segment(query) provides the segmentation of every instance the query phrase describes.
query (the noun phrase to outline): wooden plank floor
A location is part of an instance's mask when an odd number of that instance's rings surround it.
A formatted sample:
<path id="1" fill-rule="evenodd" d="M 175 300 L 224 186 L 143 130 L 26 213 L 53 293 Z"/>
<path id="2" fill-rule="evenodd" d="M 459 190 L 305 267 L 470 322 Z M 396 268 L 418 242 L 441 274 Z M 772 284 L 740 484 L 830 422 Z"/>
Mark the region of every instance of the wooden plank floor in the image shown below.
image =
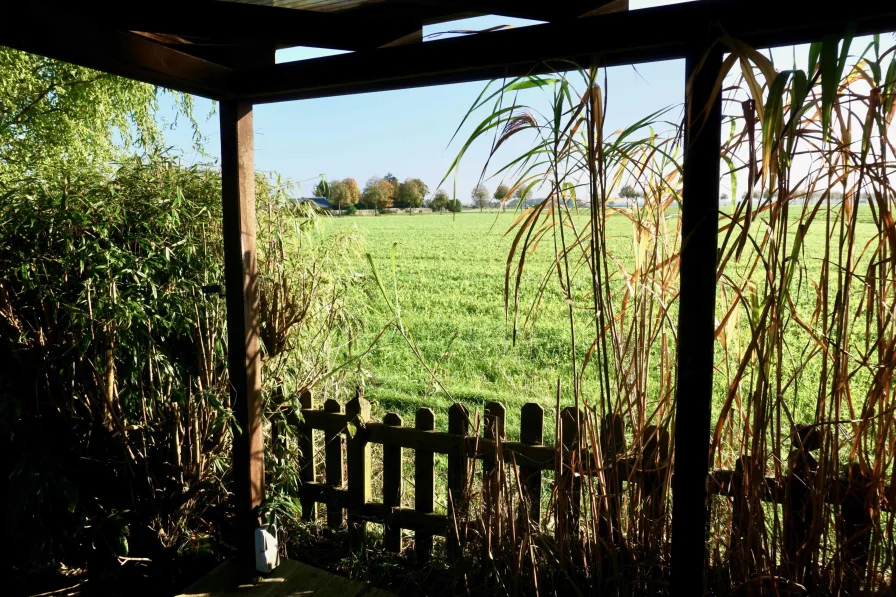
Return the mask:
<path id="1" fill-rule="evenodd" d="M 365 583 L 344 578 L 292 560 L 281 559 L 281 564 L 271 574 L 260 577 L 256 584 L 238 584 L 235 580 L 235 568 L 230 561 L 225 561 L 210 573 L 192 585 L 180 597 L 395 597 L 390 593 L 384 592 Z"/>

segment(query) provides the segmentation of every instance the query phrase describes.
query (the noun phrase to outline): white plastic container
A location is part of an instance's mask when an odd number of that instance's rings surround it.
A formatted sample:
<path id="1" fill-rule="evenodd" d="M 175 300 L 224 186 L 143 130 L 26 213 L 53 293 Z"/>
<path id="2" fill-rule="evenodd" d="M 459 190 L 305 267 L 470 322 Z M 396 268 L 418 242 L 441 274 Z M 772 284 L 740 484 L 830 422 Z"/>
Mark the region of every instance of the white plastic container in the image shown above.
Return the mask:
<path id="1" fill-rule="evenodd" d="M 255 534 L 255 542 L 256 570 L 261 573 L 271 573 L 279 564 L 278 543 L 276 537 L 276 527 L 272 525 L 264 525 L 256 529 Z"/>

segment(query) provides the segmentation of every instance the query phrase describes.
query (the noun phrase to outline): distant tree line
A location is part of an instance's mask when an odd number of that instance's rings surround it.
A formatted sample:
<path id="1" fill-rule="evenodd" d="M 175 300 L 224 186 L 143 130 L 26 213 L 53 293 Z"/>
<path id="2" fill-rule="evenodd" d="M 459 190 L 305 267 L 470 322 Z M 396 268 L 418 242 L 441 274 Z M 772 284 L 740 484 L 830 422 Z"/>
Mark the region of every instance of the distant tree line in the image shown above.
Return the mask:
<path id="1" fill-rule="evenodd" d="M 820 200 L 825 199 L 829 196 L 831 201 L 838 202 L 844 200 L 844 193 L 841 191 L 831 191 L 828 193 L 824 191 L 813 191 L 811 194 L 804 190 L 797 189 L 788 195 L 791 199 L 795 198 L 805 200 Z M 770 192 L 767 188 L 761 191 L 753 191 L 750 195 L 746 192 L 742 193 L 741 197 L 741 201 L 747 201 L 749 196 L 754 200 L 762 199 L 767 201 L 770 197 Z M 859 203 L 867 203 L 871 198 L 870 194 L 866 192 L 859 193 Z M 846 195 L 854 200 L 855 194 Z"/>
<path id="2" fill-rule="evenodd" d="M 382 177 L 376 176 L 370 177 L 362 189 L 354 178 L 347 178 L 330 182 L 322 178 L 313 190 L 313 196 L 320 198 L 324 198 L 337 210 L 352 213 L 359 209 L 374 209 L 379 211 L 389 208 L 413 208 L 426 207 L 438 212 L 460 212 L 463 206 L 459 199 L 449 197 L 448 193 L 442 189 L 438 189 L 428 198 L 429 188 L 420 178 L 408 178 L 401 182 L 391 172 Z M 511 189 L 505 184 L 499 184 L 493 194 L 484 184 L 479 183 L 471 191 L 472 207 L 482 210 L 493 207 L 502 207 L 509 199 L 526 200 L 531 197 L 530 189 L 520 186 L 511 194 Z"/>
<path id="3" fill-rule="evenodd" d="M 478 207 L 481 211 L 486 208 L 497 207 L 503 208 L 507 202 L 512 198 L 520 200 L 528 200 L 531 196 L 531 191 L 527 187 L 521 186 L 516 188 L 511 197 L 510 189 L 506 184 L 500 183 L 492 194 L 484 184 L 480 183 L 471 191 L 472 207 Z"/>
<path id="4" fill-rule="evenodd" d="M 313 188 L 313 196 L 326 199 L 337 210 L 353 213 L 359 209 L 370 209 L 381 210 L 391 208 L 412 208 L 427 207 L 437 211 L 459 212 L 462 208 L 461 201 L 451 198 L 444 190 L 438 189 L 428 200 L 429 188 L 420 178 L 408 178 L 401 182 L 391 172 L 381 177 L 377 176 L 371 177 L 361 189 L 355 179 L 350 178 L 329 182 L 323 179 Z"/>
<path id="5" fill-rule="evenodd" d="M 375 176 L 370 178 L 362 189 L 354 178 L 347 178 L 331 182 L 322 179 L 313 190 L 314 197 L 326 198 L 332 206 L 341 211 L 346 210 L 353 212 L 358 209 L 375 209 L 380 210 L 393 207 L 400 208 L 413 208 L 422 207 L 429 192 L 428 186 L 419 178 L 408 178 L 402 183 L 393 174 L 388 173 L 382 177 Z"/>

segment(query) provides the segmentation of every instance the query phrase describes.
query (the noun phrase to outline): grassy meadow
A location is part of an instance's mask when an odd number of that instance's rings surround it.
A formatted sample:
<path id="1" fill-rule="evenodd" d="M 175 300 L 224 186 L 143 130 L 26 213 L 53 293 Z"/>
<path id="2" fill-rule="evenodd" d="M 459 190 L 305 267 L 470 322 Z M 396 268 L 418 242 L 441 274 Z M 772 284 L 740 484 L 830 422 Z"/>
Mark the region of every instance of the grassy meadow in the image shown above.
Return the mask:
<path id="1" fill-rule="evenodd" d="M 513 234 L 505 234 L 519 214 L 469 211 L 461 214 L 333 218 L 324 225 L 335 230 L 356 227 L 364 244 L 354 269 L 364 278 L 350 301 L 359 318 L 361 333 L 354 350 L 377 343 L 361 365 L 366 382 L 365 393 L 378 417 L 389 411 L 400 413 L 406 424 L 412 424 L 415 409 L 425 406 L 434 409 L 440 429 L 447 425 L 447 408 L 454 400 L 479 409 L 488 401 L 500 401 L 507 409 L 509 435 L 517 435 L 520 405 L 530 401 L 539 402 L 547 408 L 546 437 L 554 436 L 553 414 L 559 378 L 561 406 L 572 405 L 570 353 L 569 314 L 550 269 L 554 249 L 545 241 L 528 260 L 520 293 L 521 310 L 517 340 L 513 341 L 512 311 L 505 314 L 504 275 Z M 814 309 L 816 299 L 810 279 L 819 277 L 825 242 L 824 218 L 817 218 L 806 239 L 803 255 L 804 277 L 795 283 L 794 301 Z M 633 261 L 633 224 L 618 212 L 609 218 L 608 243 L 618 260 Z M 800 419 L 811 419 L 818 386 L 807 381 L 804 388 L 792 386 L 794 411 Z M 402 325 L 419 350 L 420 359 L 396 326 L 387 326 L 395 315 L 378 286 L 367 253 L 391 302 L 399 304 Z M 580 271 L 576 278 L 581 287 L 580 330 L 589 330 L 587 275 Z M 860 247 L 876 232 L 869 209 L 862 206 L 857 233 Z M 551 275 L 547 291 L 534 314 L 527 320 L 541 278 Z M 716 375 L 716 407 L 728 389 L 723 365 Z M 796 352 L 809 341 L 795 324 L 789 328 Z M 580 364 L 593 336 L 579 334 L 577 353 Z M 596 395 L 596 381 L 586 373 L 583 383 L 584 397 Z M 719 318 L 724 318 L 726 299 L 719 296 Z M 674 310 L 672 306 L 669 341 L 674 343 Z M 738 325 L 746 339 L 747 317 L 741 317 Z M 718 363 L 724 363 L 723 347 L 717 346 Z M 660 375 L 658 360 L 652 366 L 651 375 Z M 799 206 L 795 206 L 791 214 L 795 227 Z M 811 376 L 815 367 L 807 367 L 802 376 Z M 581 213 L 581 222 L 587 223 L 587 212 Z"/>
<path id="2" fill-rule="evenodd" d="M 402 322 L 419 348 L 423 364 L 394 325 L 385 332 L 362 366 L 369 374 L 366 394 L 378 412 L 396 411 L 410 422 L 415 409 L 424 406 L 434 409 L 439 425 L 447 425 L 447 409 L 454 400 L 473 408 L 498 400 L 508 408 L 508 430 L 515 430 L 520 405 L 533 400 L 549 406 L 555 404 L 557 378 L 570 378 L 568 324 L 559 293 L 551 293 L 542 303 L 536 316 L 513 342 L 512 312 L 505 317 L 504 276 L 511 237 L 505 234 L 516 215 L 469 212 L 459 214 L 338 218 L 331 223 L 332 227 L 357 226 L 364 241 L 363 253 L 368 253 L 391 300 L 397 296 Z M 357 307 L 362 305 L 363 333 L 358 346 L 367 346 L 393 317 L 393 313 L 379 289 L 368 261 L 363 258 L 356 268 L 366 276 L 355 299 Z M 551 263 L 552 253 L 545 247 L 537 252 L 521 294 L 531 304 L 538 280 Z M 620 235 L 627 233 L 620 217 Z"/>

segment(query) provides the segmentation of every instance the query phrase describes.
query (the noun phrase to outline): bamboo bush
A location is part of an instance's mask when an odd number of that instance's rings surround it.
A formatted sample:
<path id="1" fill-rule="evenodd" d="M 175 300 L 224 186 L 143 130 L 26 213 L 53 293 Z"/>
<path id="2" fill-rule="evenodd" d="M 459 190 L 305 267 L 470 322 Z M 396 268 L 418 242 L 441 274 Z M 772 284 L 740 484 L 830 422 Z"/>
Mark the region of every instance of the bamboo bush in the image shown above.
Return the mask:
<path id="1" fill-rule="evenodd" d="M 352 266 L 358 257 L 363 244 L 356 230 L 352 229 L 331 233 L 323 222 L 327 217 L 312 203 L 297 203 L 291 198 L 295 189 L 273 174 L 271 180 L 257 186 L 260 285 L 260 323 L 267 420 L 266 450 L 267 490 L 265 513 L 282 523 L 280 528 L 287 534 L 291 523 L 302 514 L 299 498 L 300 472 L 298 461 L 301 451 L 295 428 L 287 424 L 287 414 L 300 408 L 299 397 L 313 390 L 320 395 L 345 398 L 354 391 L 352 367 L 364 353 L 356 348 L 355 333 L 358 323 L 346 296 L 358 277 Z"/>
<path id="2" fill-rule="evenodd" d="M 18 574 L 62 565 L 114 577 L 123 566 L 153 567 L 157 582 L 176 582 L 168 565 L 180 554 L 227 553 L 230 541 L 230 439 L 233 422 L 227 373 L 219 172 L 210 166 L 183 167 L 161 154 L 123 159 L 112 174 L 84 168 L 68 179 L 49 171 L 35 171 L 27 182 L 4 188 L 0 212 L 0 358 L 0 423 L 4 433 L 5 478 L 9 479 L 9 511 L 21 514 L 5 523 L 16 548 L 12 565 Z M 261 225 L 259 235 L 266 416 L 275 421 L 286 396 L 312 386 L 338 393 L 343 376 L 334 363 L 349 351 L 343 334 L 350 318 L 342 296 L 353 278 L 349 269 L 334 267 L 349 260 L 356 240 L 350 235 L 330 237 L 319 230 L 319 215 L 292 204 L 285 184 L 260 175 L 257 186 Z M 271 461 L 272 503 L 289 503 L 291 485 L 285 466 Z"/>
<path id="3" fill-rule="evenodd" d="M 100 565 L 154 545 L 161 549 L 178 546 L 191 523 L 190 512 L 206 501 L 223 469 L 229 401 L 223 364 L 223 306 L 217 294 L 202 290 L 219 282 L 219 183 L 212 172 L 180 168 L 165 159 L 148 164 L 136 159 L 122 163 L 113 178 L 87 171 L 64 181 L 51 176 L 6 191 L 2 209 L 2 332 L 4 359 L 13 366 L 3 370 L 4 419 L 13 440 L 12 511 L 23 512 L 12 528 L 26 562 L 41 563 L 56 560 Z"/>

